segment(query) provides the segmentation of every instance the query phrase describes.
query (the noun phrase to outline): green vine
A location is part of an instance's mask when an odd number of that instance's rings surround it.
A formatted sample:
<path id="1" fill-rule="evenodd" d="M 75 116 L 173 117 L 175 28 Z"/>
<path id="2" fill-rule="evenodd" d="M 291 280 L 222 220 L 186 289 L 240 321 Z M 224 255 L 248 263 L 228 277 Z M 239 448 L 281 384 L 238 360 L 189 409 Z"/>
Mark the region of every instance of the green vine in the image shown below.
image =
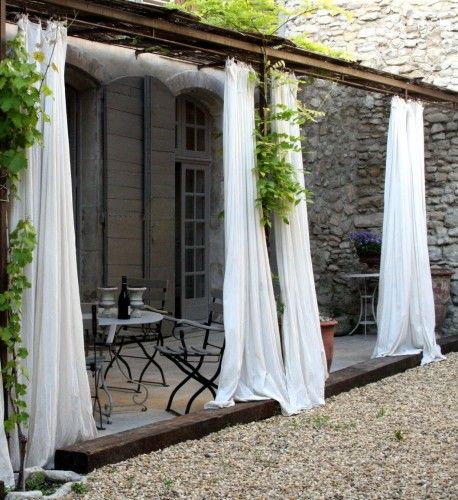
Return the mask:
<path id="1" fill-rule="evenodd" d="M 25 267 L 32 262 L 33 251 L 36 245 L 36 233 L 32 223 L 27 219 L 19 221 L 15 229 L 9 236 L 10 244 L 10 258 L 7 267 L 7 271 L 9 278 L 9 289 L 0 294 L 0 311 L 6 311 L 8 316 L 7 326 L 0 326 L 0 339 L 6 346 L 12 357 L 2 369 L 3 379 L 4 384 L 9 393 L 11 403 L 14 411 L 5 422 L 5 430 L 10 433 L 16 424 L 20 424 L 26 422 L 29 416 L 26 410 L 26 404 L 22 397 L 26 395 L 26 385 L 19 380 L 29 378 L 25 368 L 21 366 L 18 361 L 27 357 L 27 350 L 22 346 L 21 329 L 21 321 L 22 299 L 24 291 L 31 286 L 24 272 Z"/>
<path id="2" fill-rule="evenodd" d="M 10 192 L 15 193 L 19 173 L 27 167 L 27 155 L 26 150 L 36 143 L 41 141 L 41 134 L 37 127 L 41 115 L 48 122 L 48 117 L 43 113 L 40 103 L 41 92 L 48 96 L 50 91 L 43 83 L 43 76 L 37 69 L 36 65 L 29 62 L 22 34 L 18 34 L 15 38 L 8 42 L 8 56 L 0 62 L 0 164 L 3 176 L 7 177 L 10 182 Z M 34 56 L 37 61 L 43 61 L 44 55 L 41 51 L 36 51 Z"/>
<path id="3" fill-rule="evenodd" d="M 219 27 L 231 29 L 242 32 L 267 35 L 276 35 L 283 26 L 297 19 L 302 19 L 305 24 L 307 19 L 321 10 L 325 10 L 332 15 L 343 15 L 351 20 L 351 14 L 346 10 L 336 5 L 333 0 L 301 0 L 293 6 L 286 6 L 283 1 L 271 0 L 186 0 L 182 1 L 170 0 L 167 5 L 172 8 L 177 8 L 196 15 L 207 24 Z M 313 41 L 305 34 L 289 37 L 297 46 L 307 50 L 320 53 L 334 57 L 349 60 L 353 60 L 352 56 L 341 50 L 334 49 Z"/>
<path id="4" fill-rule="evenodd" d="M 255 171 L 258 177 L 257 186 L 258 193 L 257 204 L 262 210 L 261 220 L 264 225 L 270 226 L 273 214 L 278 215 L 286 224 L 292 209 L 304 198 L 311 199 L 313 193 L 299 182 L 296 167 L 291 163 L 290 158 L 291 153 L 302 153 L 302 137 L 275 131 L 273 125 L 275 121 L 284 121 L 302 126 L 307 122 L 313 122 L 324 113 L 306 108 L 301 102 L 297 101 L 295 110 L 283 104 L 264 108 L 263 113 L 257 113 L 255 130 L 257 159 Z M 274 67 L 269 68 L 265 75 L 266 79 L 274 79 L 277 84 L 287 83 L 292 78 L 286 73 L 278 69 L 282 64 L 278 64 Z"/>
<path id="5" fill-rule="evenodd" d="M 27 440 L 22 427 L 28 423 L 29 416 L 25 399 L 27 388 L 28 372 L 21 362 L 27 357 L 28 353 L 22 342 L 21 329 L 22 302 L 24 291 L 31 286 L 24 271 L 27 265 L 32 262 L 33 252 L 36 245 L 36 232 L 30 220 L 25 219 L 19 221 L 14 231 L 10 232 L 9 241 L 10 245 L 9 249 L 10 255 L 7 271 L 9 279 L 9 285 L 7 290 L 0 294 L 0 311 L 7 312 L 7 322 L 5 326 L 0 326 L 0 338 L 6 347 L 9 357 L 7 363 L 2 367 L 3 383 L 8 395 L 11 411 L 4 422 L 5 430 L 9 434 L 16 426 L 20 446 L 21 472 L 17 483 L 23 487 L 23 471 Z"/>
<path id="6" fill-rule="evenodd" d="M 0 61 L 0 176 L 3 184 L 7 183 L 11 194 L 15 196 L 20 172 L 28 167 L 27 149 L 42 141 L 42 135 L 38 128 L 40 117 L 45 121 L 49 121 L 41 106 L 41 94 L 50 95 L 51 91 L 44 82 L 45 78 L 38 70 L 36 64 L 29 62 L 23 36 L 20 32 L 14 39 L 8 42 L 8 56 Z M 24 468 L 27 445 L 27 437 L 24 430 L 29 418 L 25 397 L 27 390 L 28 373 L 23 363 L 28 354 L 27 350 L 23 345 L 21 334 L 21 316 L 24 291 L 31 286 L 25 273 L 25 269 L 32 261 L 34 249 L 36 245 L 36 232 L 30 220 L 23 218 L 9 234 L 9 260 L 7 266 L 8 288 L 0 294 L 0 310 L 6 314 L 6 323 L 0 326 L 0 339 L 6 348 L 8 359 L 2 370 L 4 388 L 7 392 L 11 411 L 4 423 L 5 430 L 8 434 L 16 427 L 19 442 L 20 458 L 20 467 L 18 481 L 19 489 L 25 490 Z M 37 62 L 42 63 L 45 56 L 40 49 L 32 55 Z"/>
<path id="7" fill-rule="evenodd" d="M 252 76 L 260 83 L 260 108 L 256 117 L 255 131 L 257 164 L 255 170 L 257 177 L 257 204 L 261 209 L 261 221 L 266 226 L 270 226 L 273 213 L 287 223 L 292 209 L 305 197 L 310 200 L 312 193 L 299 182 L 295 167 L 290 160 L 291 153 L 301 152 L 302 138 L 274 131 L 273 123 L 278 120 L 295 123 L 301 126 L 308 122 L 312 122 L 324 114 L 307 108 L 298 100 L 296 110 L 283 105 L 269 107 L 266 102 L 270 80 L 273 76 L 277 81 L 287 81 L 290 77 L 284 70 L 284 64 L 281 60 L 272 66 L 265 57 L 261 67 L 261 74 Z M 276 0 L 185 0 L 178 5 L 172 0 L 168 5 L 199 16 L 205 23 L 234 30 L 265 35 L 276 35 L 284 25 L 297 19 L 305 20 L 323 9 L 334 15 L 342 14 L 351 19 L 349 12 L 335 5 L 332 0 L 301 0 L 294 7 L 290 7 Z M 296 45 L 312 51 L 348 60 L 352 58 L 346 53 L 312 41 L 306 34 L 290 37 Z"/>

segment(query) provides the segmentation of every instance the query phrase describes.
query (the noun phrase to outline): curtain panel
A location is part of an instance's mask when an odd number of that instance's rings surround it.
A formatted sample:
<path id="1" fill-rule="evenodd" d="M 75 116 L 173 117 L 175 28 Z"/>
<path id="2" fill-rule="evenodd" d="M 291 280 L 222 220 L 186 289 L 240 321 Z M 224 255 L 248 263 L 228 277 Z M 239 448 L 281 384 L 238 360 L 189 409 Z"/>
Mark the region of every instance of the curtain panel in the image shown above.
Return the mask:
<path id="1" fill-rule="evenodd" d="M 395 96 L 392 100 L 388 137 L 384 202 L 385 202 L 377 321 L 378 335 L 373 357 L 413 354 L 423 351 L 422 364 L 437 360 L 444 359 L 436 342 L 434 333 L 435 319 L 433 295 L 427 241 L 424 164 L 423 108 L 419 102 L 406 101 Z"/>
<path id="2" fill-rule="evenodd" d="M 43 111 L 51 118 L 49 123 L 41 121 L 39 125 L 43 135 L 43 145 L 36 145 L 28 151 L 28 169 L 21 173 L 18 196 L 12 203 L 11 225 L 13 229 L 20 218 L 29 217 L 37 231 L 37 245 L 32 263 L 26 271 L 32 286 L 24 296 L 22 320 L 23 341 L 29 353 L 25 362 L 30 375 L 27 397 L 30 416 L 28 438 L 27 466 L 52 466 L 55 449 L 96 436 L 88 377 L 86 370 L 82 319 L 77 272 L 70 161 L 67 124 L 64 75 L 66 50 L 66 29 L 63 24 L 50 22 L 46 28 L 23 17 L 18 23 L 19 29 L 24 35 L 30 59 L 45 76 L 45 82 L 52 91 L 52 96 L 42 98 Z M 36 51 L 44 52 L 44 60 L 40 64 L 33 56 Z M 18 457 L 12 439 L 12 457 Z"/>

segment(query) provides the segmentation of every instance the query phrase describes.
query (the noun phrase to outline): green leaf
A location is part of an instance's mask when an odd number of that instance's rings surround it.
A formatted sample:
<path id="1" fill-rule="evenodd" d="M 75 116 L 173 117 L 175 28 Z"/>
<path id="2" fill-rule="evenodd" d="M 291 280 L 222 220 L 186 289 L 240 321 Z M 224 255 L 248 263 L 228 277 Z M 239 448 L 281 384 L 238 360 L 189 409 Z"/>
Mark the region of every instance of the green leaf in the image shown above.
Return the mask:
<path id="1" fill-rule="evenodd" d="M 41 90 L 44 95 L 47 96 L 47 97 L 52 96 L 53 93 L 49 86 L 47 84 L 43 84 L 42 88 Z"/>
<path id="2" fill-rule="evenodd" d="M 45 56 L 44 52 L 40 50 L 33 52 L 33 57 L 37 62 L 41 64 L 44 62 Z"/>

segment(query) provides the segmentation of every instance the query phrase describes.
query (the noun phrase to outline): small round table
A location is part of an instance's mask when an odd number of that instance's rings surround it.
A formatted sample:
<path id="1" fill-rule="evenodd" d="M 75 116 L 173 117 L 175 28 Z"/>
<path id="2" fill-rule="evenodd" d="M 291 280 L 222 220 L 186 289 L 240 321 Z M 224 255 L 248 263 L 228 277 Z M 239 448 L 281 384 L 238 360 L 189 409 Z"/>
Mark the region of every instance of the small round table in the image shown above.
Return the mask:
<path id="1" fill-rule="evenodd" d="M 378 287 L 378 281 L 380 274 L 378 273 L 357 273 L 355 274 L 346 274 L 344 277 L 358 280 L 358 287 L 360 298 L 360 311 L 358 320 L 356 326 L 348 333 L 345 335 L 351 335 L 362 325 L 364 328 L 364 334 L 367 335 L 367 325 L 376 325 L 375 299 Z"/>

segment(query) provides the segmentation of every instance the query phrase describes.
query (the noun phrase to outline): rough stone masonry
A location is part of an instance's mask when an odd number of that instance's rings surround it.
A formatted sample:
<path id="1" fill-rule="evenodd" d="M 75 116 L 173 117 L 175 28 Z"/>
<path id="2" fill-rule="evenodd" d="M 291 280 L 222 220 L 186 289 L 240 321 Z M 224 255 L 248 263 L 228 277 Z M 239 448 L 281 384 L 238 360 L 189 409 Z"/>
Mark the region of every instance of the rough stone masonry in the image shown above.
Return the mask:
<path id="1" fill-rule="evenodd" d="M 313 204 L 309 206 L 312 253 L 320 307 L 339 317 L 341 331 L 347 331 L 359 310 L 359 302 L 354 283 L 344 278 L 344 274 L 363 270 L 347 237 L 351 231 L 369 228 L 380 232 L 382 223 L 386 138 L 389 116 L 390 96 L 347 88 L 333 83 L 317 80 L 304 90 L 303 99 L 310 105 L 323 111 L 327 114 L 306 130 L 305 158 L 306 168 L 311 172 L 306 181 L 315 194 Z M 323 11 L 305 23 L 298 21 L 287 26 L 290 32 L 307 32 L 315 40 L 353 54 L 362 64 L 431 83 L 458 91 L 458 2 L 454 0 L 368 0 L 359 1 L 337 0 L 337 4 L 351 11 L 354 19 L 350 20 L 341 15 L 333 17 Z M 453 269 L 451 300 L 442 334 L 457 333 L 458 322 L 458 110 L 451 107 L 425 104 L 425 136 L 426 190 L 429 252 L 432 265 Z"/>

